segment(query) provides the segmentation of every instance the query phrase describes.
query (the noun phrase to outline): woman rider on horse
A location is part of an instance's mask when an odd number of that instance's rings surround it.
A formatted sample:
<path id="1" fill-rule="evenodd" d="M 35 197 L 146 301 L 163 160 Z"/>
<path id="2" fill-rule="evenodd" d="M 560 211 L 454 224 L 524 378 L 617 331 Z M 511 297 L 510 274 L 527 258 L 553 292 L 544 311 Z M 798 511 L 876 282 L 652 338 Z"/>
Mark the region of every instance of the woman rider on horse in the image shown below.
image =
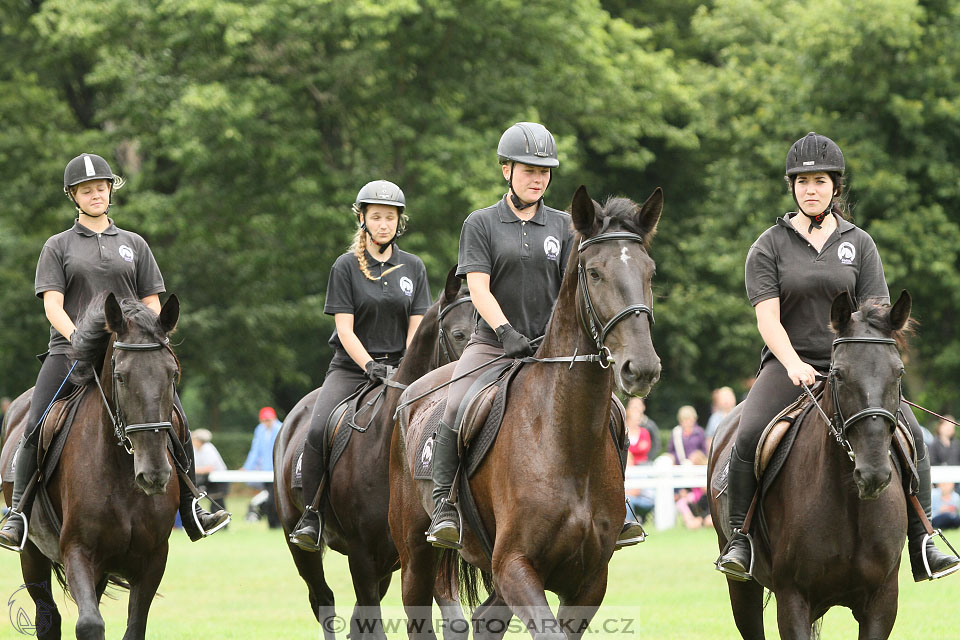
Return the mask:
<path id="1" fill-rule="evenodd" d="M 758 376 L 744 403 L 737 438 L 732 450 L 729 471 L 730 511 L 729 522 L 735 533 L 725 553 L 718 559 L 717 568 L 733 579 L 743 579 L 751 564 L 751 550 L 747 538 L 739 532 L 757 488 L 753 464 L 760 435 L 769 422 L 798 396 L 800 384 L 813 385 L 816 375 L 829 369 L 834 336 L 828 323 L 832 301 L 839 292 L 847 290 L 858 304 L 868 301 L 889 305 L 889 295 L 879 254 L 870 235 L 846 219 L 843 195 L 844 158 L 838 146 L 827 137 L 812 132 L 793 144 L 786 158 L 786 181 L 800 210 L 778 219 L 751 247 L 746 260 L 745 274 L 747 294 L 755 309 L 759 331 L 765 343 Z M 915 581 L 928 578 L 922 559 L 925 553 L 933 574 L 960 568 L 960 558 L 940 552 L 931 540 L 921 549 L 925 528 L 918 514 L 908 505 L 909 554 Z M 930 464 L 919 425 L 909 406 L 902 402 L 900 412 L 912 430 L 917 449 L 919 480 L 918 499 L 929 516 L 931 495 Z"/>
<path id="2" fill-rule="evenodd" d="M 306 551 L 318 551 L 322 525 L 318 508 L 321 479 L 326 472 L 322 453 L 325 427 L 333 409 L 368 380 L 381 381 L 388 376 L 389 367 L 397 367 L 431 302 L 425 266 L 419 257 L 400 249 L 395 243 L 406 227 L 405 196 L 396 184 L 383 179 L 367 183 L 359 192 L 352 208 L 358 223 L 351 249 L 336 260 L 330 274 L 323 313 L 334 316 L 336 328 L 329 341 L 334 353 L 314 407 L 304 448 L 302 463 L 304 514 L 297 529 L 290 534 L 290 541 Z"/>
<path id="3" fill-rule="evenodd" d="M 160 312 L 159 294 L 165 291 L 163 278 L 149 246 L 141 236 L 117 227 L 108 216 L 114 190 L 122 186 L 124 180 L 114 175 L 108 163 L 98 155 L 84 153 L 71 160 L 65 168 L 63 191 L 77 209 L 77 218 L 72 228 L 50 237 L 43 247 L 36 270 L 35 292 L 43 301 L 46 316 L 51 325 L 49 345 L 32 395 L 27 430 L 16 456 L 11 513 L 0 531 L 0 545 L 15 549 L 22 547 L 25 518 L 29 518 L 34 492 L 24 495 L 25 488 L 36 471 L 41 422 L 49 405 L 57 398 L 69 395 L 75 388 L 67 378 L 72 364 L 67 352 L 86 338 L 77 333 L 75 321 L 84 315 L 90 301 L 100 293 L 111 290 L 119 299 L 138 299 L 156 314 Z M 192 495 L 180 474 L 180 515 L 186 532 L 194 542 L 230 519 L 230 514 L 222 510 L 212 514 L 195 505 L 201 529 L 197 529 L 194 519 Z M 193 447 L 188 444 L 184 449 L 188 458 L 188 477 L 194 482 Z M 179 398 L 175 393 L 175 405 L 184 416 Z M 191 440 L 187 429 L 187 444 Z"/>
<path id="4" fill-rule="evenodd" d="M 461 231 L 457 275 L 466 278 L 470 293 L 479 315 L 477 326 L 453 372 L 454 383 L 449 386 L 444 415 L 439 425 L 433 450 L 434 513 L 426 539 L 436 546 L 458 548 L 460 538 L 460 523 L 456 508 L 447 500 L 459 463 L 457 439 L 459 426 L 455 422 L 460 403 L 473 383 L 487 368 L 481 366 L 504 354 L 513 359 L 532 355 L 535 350 L 530 339 L 542 336 L 555 305 L 573 241 L 573 231 L 569 214 L 550 208 L 541 201 L 551 181 L 552 169 L 559 165 L 555 139 L 545 127 L 537 123 L 520 122 L 507 129 L 499 141 L 497 153 L 508 192 L 497 204 L 472 212 L 465 221 Z M 643 531 L 628 507 L 628 518 L 617 542 L 618 547 L 639 542 Z"/>

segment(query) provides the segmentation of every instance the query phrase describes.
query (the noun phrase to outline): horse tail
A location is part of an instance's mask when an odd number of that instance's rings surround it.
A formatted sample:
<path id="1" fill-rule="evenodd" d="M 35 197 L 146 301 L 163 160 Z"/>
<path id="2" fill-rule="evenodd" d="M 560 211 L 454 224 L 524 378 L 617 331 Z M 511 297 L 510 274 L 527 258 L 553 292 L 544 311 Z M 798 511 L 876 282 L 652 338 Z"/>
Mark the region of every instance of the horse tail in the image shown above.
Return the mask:
<path id="1" fill-rule="evenodd" d="M 465 603 L 471 608 L 476 608 L 482 601 L 480 595 L 481 585 L 488 595 L 494 591 L 492 574 L 480 570 L 464 560 L 460 554 L 450 549 L 445 549 L 442 553 L 438 565 L 438 573 L 442 578 L 442 590 L 448 592 L 438 594 L 453 600 L 458 594 L 460 601 Z"/>
<path id="2" fill-rule="evenodd" d="M 820 640 L 823 621 L 822 617 L 816 620 L 811 626 L 811 636 L 812 640 Z"/>
<path id="3" fill-rule="evenodd" d="M 68 598 L 75 603 L 76 602 L 69 588 L 66 577 L 64 566 L 60 563 L 53 563 L 52 567 L 58 583 Z M 119 576 L 114 574 L 108 574 L 107 579 L 108 587 L 112 587 L 127 591 L 131 590 L 131 584 Z M 111 592 L 105 590 L 104 595 L 112 599 L 116 599 L 116 596 Z M 158 591 L 157 595 L 160 595 Z"/>

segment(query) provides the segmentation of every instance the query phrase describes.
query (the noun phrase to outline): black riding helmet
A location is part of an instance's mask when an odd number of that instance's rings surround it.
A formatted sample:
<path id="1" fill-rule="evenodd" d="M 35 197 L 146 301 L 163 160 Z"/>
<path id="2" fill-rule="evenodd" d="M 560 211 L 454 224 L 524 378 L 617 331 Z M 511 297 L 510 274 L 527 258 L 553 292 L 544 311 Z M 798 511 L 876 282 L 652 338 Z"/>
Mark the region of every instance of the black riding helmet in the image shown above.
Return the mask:
<path id="1" fill-rule="evenodd" d="M 829 174 L 834 184 L 834 195 L 836 195 L 840 181 L 845 171 L 845 162 L 842 152 L 837 144 L 831 138 L 811 132 L 793 144 L 787 155 L 785 165 L 786 176 L 791 187 L 791 194 L 798 206 L 798 210 L 810 219 L 810 225 L 808 233 L 814 228 L 820 228 L 824 218 L 833 206 L 833 197 L 824 212 L 812 216 L 805 213 L 797 200 L 793 184 L 795 176 L 802 173 L 825 172 Z"/>
<path id="2" fill-rule="evenodd" d="M 542 196 L 535 202 L 526 204 L 522 203 L 513 189 L 512 181 L 513 175 L 513 166 L 516 162 L 533 166 L 545 167 L 553 169 L 559 166 L 556 143 L 552 134 L 541 124 L 529 122 L 519 122 L 508 128 L 502 135 L 497 148 L 498 159 L 501 165 L 511 163 L 510 175 L 508 179 L 512 202 L 516 208 L 520 210 L 536 205 L 542 200 Z"/>
<path id="3" fill-rule="evenodd" d="M 115 183 L 116 177 L 107 161 L 98 155 L 94 154 L 83 153 L 69 161 L 64 170 L 64 184 L 63 189 L 65 194 L 75 205 L 80 212 L 81 210 L 71 192 L 72 187 L 87 181 L 102 179 L 107 180 L 111 185 L 110 200 L 107 211 L 100 215 L 105 215 L 109 209 L 109 205 L 112 201 L 113 186 Z"/>
<path id="4" fill-rule="evenodd" d="M 394 206 L 398 208 L 398 221 L 397 232 L 387 245 L 392 244 L 405 230 L 407 217 L 404 213 L 405 207 L 405 196 L 399 186 L 387 180 L 377 180 L 366 183 L 359 191 L 353 205 L 353 211 L 357 215 L 361 228 L 366 232 L 365 215 L 366 204 L 381 204 Z"/>

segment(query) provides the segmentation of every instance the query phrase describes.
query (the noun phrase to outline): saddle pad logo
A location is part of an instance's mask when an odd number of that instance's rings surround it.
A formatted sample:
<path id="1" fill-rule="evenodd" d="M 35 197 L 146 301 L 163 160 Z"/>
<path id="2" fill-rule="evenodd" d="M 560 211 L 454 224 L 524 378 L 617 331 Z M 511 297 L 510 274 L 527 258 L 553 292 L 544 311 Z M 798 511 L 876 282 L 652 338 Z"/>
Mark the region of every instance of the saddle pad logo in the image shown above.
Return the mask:
<path id="1" fill-rule="evenodd" d="M 404 294 L 409 297 L 412 297 L 414 288 L 412 280 L 406 276 L 402 276 L 399 281 L 400 287 Z"/>
<path id="2" fill-rule="evenodd" d="M 557 261 L 560 251 L 560 242 L 555 236 L 548 236 L 544 241 L 543 247 L 547 259 L 553 261 Z"/>
<path id="3" fill-rule="evenodd" d="M 842 242 L 838 248 L 838 256 L 842 264 L 851 264 L 854 260 L 856 256 L 856 250 L 853 244 L 849 242 Z"/>
<path id="4" fill-rule="evenodd" d="M 434 443 L 434 439 L 430 438 L 425 443 L 421 454 L 421 458 L 420 462 L 422 467 L 428 468 L 432 459 L 432 450 Z"/>
<path id="5" fill-rule="evenodd" d="M 132 249 L 126 245 L 121 245 L 118 250 L 119 254 L 122 258 L 124 260 L 128 262 L 133 262 L 134 258 L 134 253 Z"/>

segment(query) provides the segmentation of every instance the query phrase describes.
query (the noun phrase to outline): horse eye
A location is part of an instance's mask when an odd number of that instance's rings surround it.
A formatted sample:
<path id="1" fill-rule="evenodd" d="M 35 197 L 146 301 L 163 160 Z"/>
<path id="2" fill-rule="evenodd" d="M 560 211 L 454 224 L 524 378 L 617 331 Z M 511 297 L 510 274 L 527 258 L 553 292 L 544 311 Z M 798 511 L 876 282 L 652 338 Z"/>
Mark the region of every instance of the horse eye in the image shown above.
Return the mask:
<path id="1" fill-rule="evenodd" d="M 588 274 L 593 281 L 598 281 L 602 278 L 601 277 L 599 273 L 596 269 L 592 268 L 587 269 Z"/>
<path id="2" fill-rule="evenodd" d="M 124 380 L 123 376 L 119 373 L 114 373 L 114 378 L 118 384 L 124 384 Z"/>
<path id="3" fill-rule="evenodd" d="M 453 334 L 455 339 L 459 341 L 463 340 L 467 337 L 465 332 L 461 330 L 456 330 Z"/>

